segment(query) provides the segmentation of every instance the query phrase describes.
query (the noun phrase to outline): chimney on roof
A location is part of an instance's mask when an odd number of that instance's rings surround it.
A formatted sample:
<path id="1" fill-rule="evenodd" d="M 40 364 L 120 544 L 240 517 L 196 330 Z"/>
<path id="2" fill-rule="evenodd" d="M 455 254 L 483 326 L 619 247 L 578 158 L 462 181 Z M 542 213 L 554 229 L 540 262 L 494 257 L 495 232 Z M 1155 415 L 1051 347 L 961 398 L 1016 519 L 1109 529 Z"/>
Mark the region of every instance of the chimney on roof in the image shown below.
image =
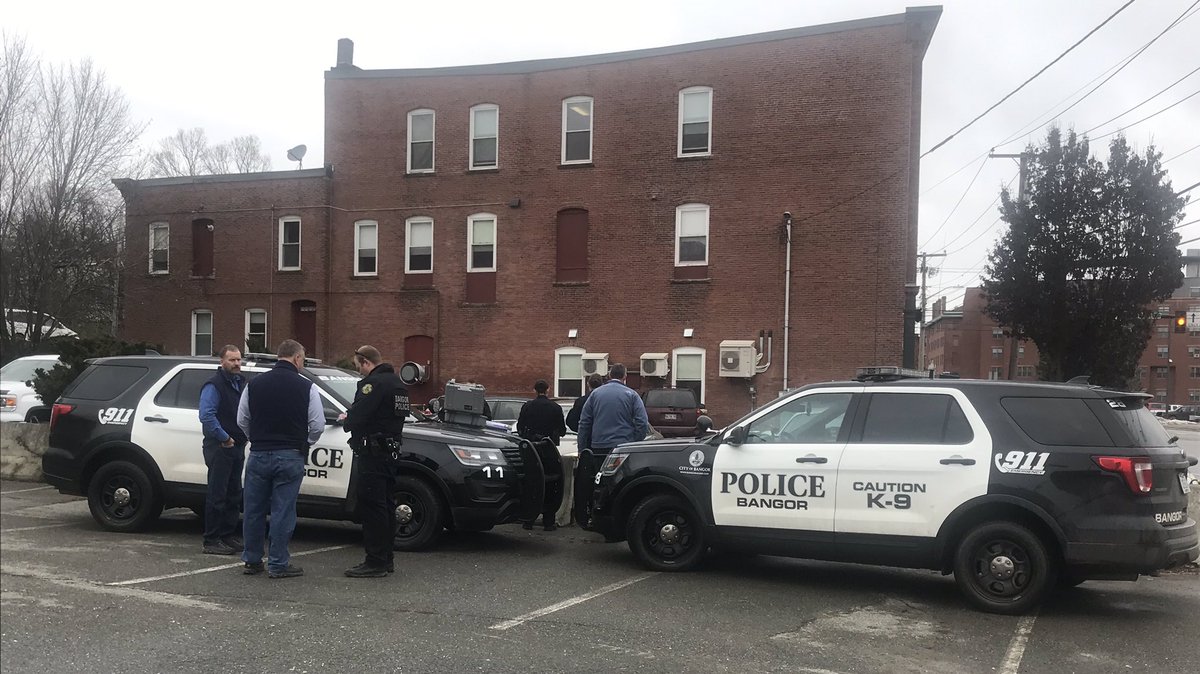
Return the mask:
<path id="1" fill-rule="evenodd" d="M 337 56 L 336 67 L 353 67 L 353 41 L 348 38 L 340 38 L 337 44 Z"/>

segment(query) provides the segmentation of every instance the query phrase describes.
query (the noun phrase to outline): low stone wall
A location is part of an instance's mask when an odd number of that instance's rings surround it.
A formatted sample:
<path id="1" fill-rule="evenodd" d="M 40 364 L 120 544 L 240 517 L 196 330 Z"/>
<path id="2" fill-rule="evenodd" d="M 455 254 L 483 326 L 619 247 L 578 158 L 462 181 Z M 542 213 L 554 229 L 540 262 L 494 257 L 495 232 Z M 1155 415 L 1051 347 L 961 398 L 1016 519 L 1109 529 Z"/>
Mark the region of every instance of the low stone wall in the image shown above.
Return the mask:
<path id="1" fill-rule="evenodd" d="M 42 481 L 41 458 L 48 444 L 49 424 L 12 423 L 0 423 L 0 477 L 7 479 L 14 479 L 38 482 Z"/>

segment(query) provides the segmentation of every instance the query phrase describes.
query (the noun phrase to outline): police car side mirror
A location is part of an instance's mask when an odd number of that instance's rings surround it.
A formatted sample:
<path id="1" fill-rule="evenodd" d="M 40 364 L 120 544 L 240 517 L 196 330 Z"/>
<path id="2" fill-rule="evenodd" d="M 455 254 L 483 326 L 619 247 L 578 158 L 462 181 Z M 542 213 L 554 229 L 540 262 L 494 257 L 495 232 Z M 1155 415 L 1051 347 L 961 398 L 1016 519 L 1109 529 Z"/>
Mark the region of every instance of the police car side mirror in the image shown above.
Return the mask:
<path id="1" fill-rule="evenodd" d="M 744 426 L 736 426 L 731 429 L 726 438 L 726 443 L 736 446 L 743 444 L 746 442 L 748 435 L 748 429 Z"/>
<path id="2" fill-rule="evenodd" d="M 706 415 L 701 415 L 697 418 L 696 427 L 696 435 L 699 436 L 709 431 L 712 427 L 713 423 L 710 417 Z"/>

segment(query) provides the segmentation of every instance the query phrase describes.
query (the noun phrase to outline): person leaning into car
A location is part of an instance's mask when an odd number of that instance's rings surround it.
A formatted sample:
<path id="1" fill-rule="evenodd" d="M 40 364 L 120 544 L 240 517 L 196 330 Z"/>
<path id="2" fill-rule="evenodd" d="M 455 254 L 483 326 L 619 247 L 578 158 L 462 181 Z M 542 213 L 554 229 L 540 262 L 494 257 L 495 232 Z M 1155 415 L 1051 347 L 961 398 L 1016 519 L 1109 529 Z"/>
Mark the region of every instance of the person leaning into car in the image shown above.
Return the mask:
<path id="1" fill-rule="evenodd" d="M 236 345 L 224 345 L 219 352 L 220 364 L 213 376 L 203 386 L 200 393 L 199 416 L 203 431 L 202 450 L 207 472 L 207 486 L 204 516 L 203 553 L 208 554 L 231 555 L 241 551 L 242 543 L 238 528 L 242 498 L 242 474 L 246 436 L 237 424 L 238 402 L 246 383 L 240 373 L 242 353 Z"/>
<path id="2" fill-rule="evenodd" d="M 345 431 L 351 433 L 350 446 L 354 450 L 358 484 L 358 509 L 362 522 L 365 562 L 344 571 L 345 576 L 357 578 L 383 577 L 394 571 L 393 543 L 396 527 L 394 492 L 396 488 L 397 467 L 404 423 L 410 409 L 409 393 L 392 365 L 383 361 L 379 349 L 365 344 L 354 352 L 354 360 L 358 371 L 365 376 L 359 382 L 352 405 L 346 414 L 339 417 Z"/>
<path id="3" fill-rule="evenodd" d="M 641 397 L 625 383 L 627 374 L 625 365 L 617 363 L 610 368 L 608 381 L 591 392 L 581 411 L 578 433 L 579 463 L 575 477 L 575 517 L 581 528 L 589 528 L 591 500 L 594 489 L 594 478 L 612 449 L 623 443 L 645 440 L 650 428 L 646 409 Z"/>
<path id="4" fill-rule="evenodd" d="M 305 358 L 305 349 L 298 341 L 287 339 L 279 345 L 276 365 L 247 384 L 239 401 L 237 422 L 250 440 L 250 452 L 246 464 L 244 494 L 243 549 L 244 573 L 250 575 L 262 573 L 267 514 L 269 510 L 271 524 L 269 534 L 270 541 L 267 568 L 269 578 L 284 578 L 304 575 L 302 568 L 289 564 L 288 546 L 296 524 L 296 503 L 304 474 L 308 448 L 319 439 L 324 430 L 325 419 L 319 393 L 313 382 L 299 373 Z"/>

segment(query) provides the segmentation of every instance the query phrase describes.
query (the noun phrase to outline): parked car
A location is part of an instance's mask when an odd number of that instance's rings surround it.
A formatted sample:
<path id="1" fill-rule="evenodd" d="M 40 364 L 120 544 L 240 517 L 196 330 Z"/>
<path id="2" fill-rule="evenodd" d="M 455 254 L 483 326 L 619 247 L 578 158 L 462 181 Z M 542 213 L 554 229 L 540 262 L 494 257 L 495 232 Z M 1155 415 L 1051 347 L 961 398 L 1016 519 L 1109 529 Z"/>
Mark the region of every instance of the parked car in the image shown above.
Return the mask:
<path id="1" fill-rule="evenodd" d="M 694 439 L 625 444 L 610 452 L 598 477 L 591 525 L 609 541 L 627 540 L 631 552 L 647 568 L 665 572 L 696 568 L 708 547 L 754 553 L 937 570 L 952 575 L 968 602 L 985 611 L 1017 615 L 1034 609 L 1055 587 L 1074 586 L 1088 579 L 1125 580 L 1194 562 L 1200 554 L 1196 522 L 1188 511 L 1190 459 L 1146 409 L 1148 395 L 1064 384 L 884 377 L 875 369 L 858 380 L 815 384 L 758 408 L 721 431 Z"/>
<path id="2" fill-rule="evenodd" d="M 165 508 L 182 507 L 203 511 L 207 471 L 200 450 L 202 432 L 198 417 L 199 392 L 217 368 L 217 359 L 167 356 L 128 356 L 95 359 L 67 388 L 53 407 L 49 443 L 41 464 L 46 481 L 63 493 L 87 496 L 92 516 L 105 530 L 134 531 L 147 527 Z M 432 546 L 443 528 L 478 530 L 536 516 L 542 505 L 544 482 L 541 463 L 532 444 L 508 433 L 473 426 L 411 419 L 404 429 L 396 494 L 398 529 L 393 543 L 396 550 L 416 550 Z M 300 373 L 315 383 L 325 407 L 327 429 L 309 449 L 297 507 L 301 517 L 354 520 L 358 517 L 352 481 L 354 456 L 348 445 L 349 435 L 336 425 L 337 416 L 350 406 L 360 374 L 310 361 Z M 274 357 L 243 360 L 242 374 L 251 379 L 274 365 Z"/>
<path id="3" fill-rule="evenodd" d="M 699 416 L 705 412 L 700 407 L 692 390 L 685 388 L 662 388 L 648 390 L 643 396 L 643 400 L 651 426 L 665 437 L 680 437 L 696 434 L 696 423 Z"/>
<path id="4" fill-rule="evenodd" d="M 505 424 L 514 431 L 522 407 L 530 398 L 489 396 L 485 398 L 490 414 L 490 420 Z"/>
<path id="5" fill-rule="evenodd" d="M 1193 417 L 1200 416 L 1200 405 L 1179 405 L 1161 415 L 1163 418 L 1179 420 L 1191 420 Z"/>
<path id="6" fill-rule="evenodd" d="M 38 370 L 51 370 L 60 362 L 58 355 L 35 355 L 15 359 L 0 368 L 0 421 L 38 423 L 50 421 L 50 407 L 43 404 L 33 387 L 32 381 L 35 377 Z"/>
<path id="7" fill-rule="evenodd" d="M 10 335 L 15 339 L 28 339 L 29 334 L 34 331 L 35 313 L 20 309 L 9 309 L 5 311 L 4 318 Z M 53 316 L 43 315 L 40 332 L 43 339 L 53 337 L 77 337 L 77 333 L 67 328 Z"/>
<path id="8" fill-rule="evenodd" d="M 1155 416 L 1163 416 L 1168 410 L 1166 403 L 1150 402 L 1146 404 L 1146 408 Z"/>

